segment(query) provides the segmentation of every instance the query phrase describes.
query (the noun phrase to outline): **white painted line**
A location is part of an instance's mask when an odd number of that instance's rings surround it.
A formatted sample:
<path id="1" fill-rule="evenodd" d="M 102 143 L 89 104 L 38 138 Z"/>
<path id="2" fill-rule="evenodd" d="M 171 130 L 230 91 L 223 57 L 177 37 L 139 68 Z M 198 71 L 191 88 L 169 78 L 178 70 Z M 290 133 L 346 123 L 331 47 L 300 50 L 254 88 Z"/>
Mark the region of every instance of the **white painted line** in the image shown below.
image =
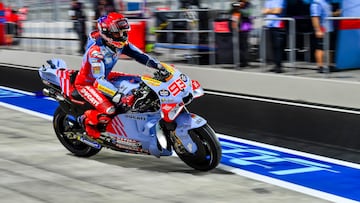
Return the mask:
<path id="1" fill-rule="evenodd" d="M 7 87 L 3 86 L 0 86 L 1 89 L 4 89 L 10 91 L 16 92 L 27 95 L 31 96 L 35 96 L 35 94 L 30 92 L 20 90 Z"/>

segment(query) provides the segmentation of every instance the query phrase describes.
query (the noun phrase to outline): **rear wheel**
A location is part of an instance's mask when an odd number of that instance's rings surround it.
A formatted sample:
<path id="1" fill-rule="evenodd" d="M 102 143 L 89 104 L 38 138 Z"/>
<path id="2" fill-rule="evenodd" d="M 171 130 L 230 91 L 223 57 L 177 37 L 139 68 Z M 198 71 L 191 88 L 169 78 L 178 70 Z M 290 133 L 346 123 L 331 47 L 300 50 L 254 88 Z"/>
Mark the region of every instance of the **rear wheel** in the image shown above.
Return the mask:
<path id="1" fill-rule="evenodd" d="M 194 142 L 196 143 L 198 149 L 195 154 L 183 153 L 185 154 L 178 153 L 179 158 L 183 161 L 189 166 L 197 170 L 203 171 L 207 171 L 215 168 L 220 162 L 222 153 L 221 152 L 221 147 L 219 141 L 211 127 L 207 124 L 199 128 L 189 130 L 189 134 Z"/>
<path id="2" fill-rule="evenodd" d="M 72 153 L 77 156 L 82 157 L 89 157 L 94 155 L 98 153 L 101 149 L 94 148 L 80 141 L 75 138 L 71 138 L 65 135 L 66 132 L 73 132 L 74 128 L 74 123 L 66 113 L 59 107 L 58 107 L 54 114 L 53 122 L 53 126 L 57 137 L 64 147 Z"/>

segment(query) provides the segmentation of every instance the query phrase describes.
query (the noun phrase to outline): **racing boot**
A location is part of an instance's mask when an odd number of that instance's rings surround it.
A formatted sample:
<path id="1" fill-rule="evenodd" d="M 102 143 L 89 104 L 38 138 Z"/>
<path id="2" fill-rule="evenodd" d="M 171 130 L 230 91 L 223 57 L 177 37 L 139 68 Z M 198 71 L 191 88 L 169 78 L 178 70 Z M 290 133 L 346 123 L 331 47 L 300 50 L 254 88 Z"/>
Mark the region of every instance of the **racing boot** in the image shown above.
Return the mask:
<path id="1" fill-rule="evenodd" d="M 99 138 L 101 133 L 97 128 L 98 121 L 97 116 L 99 113 L 96 111 L 98 110 L 87 110 L 82 117 L 83 117 L 84 128 L 86 132 L 86 134 L 90 137 L 94 139 L 98 139 Z"/>

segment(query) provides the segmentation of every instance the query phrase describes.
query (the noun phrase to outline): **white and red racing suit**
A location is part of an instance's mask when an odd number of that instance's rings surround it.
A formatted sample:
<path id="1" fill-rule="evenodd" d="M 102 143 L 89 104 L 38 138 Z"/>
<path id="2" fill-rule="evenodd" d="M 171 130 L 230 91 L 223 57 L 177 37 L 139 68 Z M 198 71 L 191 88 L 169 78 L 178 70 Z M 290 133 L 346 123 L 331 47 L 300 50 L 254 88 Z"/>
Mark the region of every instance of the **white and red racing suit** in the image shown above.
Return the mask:
<path id="1" fill-rule="evenodd" d="M 129 42 L 124 42 L 123 48 L 118 48 L 114 51 L 104 43 L 98 31 L 93 31 L 89 36 L 86 51 L 83 57 L 82 66 L 74 82 L 76 89 L 81 96 L 96 109 L 87 110 L 84 114 L 84 119 L 85 129 L 89 136 L 96 139 L 100 137 L 100 131 L 96 126 L 100 123 L 105 125 L 112 120 L 110 119 L 115 112 L 115 107 L 111 99 L 118 94 L 118 89 L 110 81 L 113 77 L 118 77 L 125 74 L 116 72 L 111 72 L 118 59 L 120 54 L 124 54 L 143 64 L 147 64 L 154 68 L 158 67 L 159 62 L 141 51 Z"/>

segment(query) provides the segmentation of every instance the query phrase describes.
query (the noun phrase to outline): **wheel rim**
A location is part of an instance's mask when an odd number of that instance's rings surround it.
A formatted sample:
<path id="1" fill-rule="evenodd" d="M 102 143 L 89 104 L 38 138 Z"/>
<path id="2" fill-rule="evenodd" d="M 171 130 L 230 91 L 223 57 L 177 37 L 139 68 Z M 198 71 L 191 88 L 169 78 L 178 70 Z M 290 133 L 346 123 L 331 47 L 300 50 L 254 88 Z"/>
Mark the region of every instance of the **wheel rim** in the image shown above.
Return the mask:
<path id="1" fill-rule="evenodd" d="M 89 146 L 76 139 L 72 139 L 65 135 L 66 132 L 70 132 L 71 130 L 71 126 L 69 126 L 69 122 L 70 122 L 67 115 L 59 115 L 58 119 L 57 117 L 57 122 L 56 122 L 58 126 L 57 134 L 60 139 L 60 140 L 65 146 L 69 146 L 74 149 L 82 151 L 83 150 L 88 150 Z"/>

